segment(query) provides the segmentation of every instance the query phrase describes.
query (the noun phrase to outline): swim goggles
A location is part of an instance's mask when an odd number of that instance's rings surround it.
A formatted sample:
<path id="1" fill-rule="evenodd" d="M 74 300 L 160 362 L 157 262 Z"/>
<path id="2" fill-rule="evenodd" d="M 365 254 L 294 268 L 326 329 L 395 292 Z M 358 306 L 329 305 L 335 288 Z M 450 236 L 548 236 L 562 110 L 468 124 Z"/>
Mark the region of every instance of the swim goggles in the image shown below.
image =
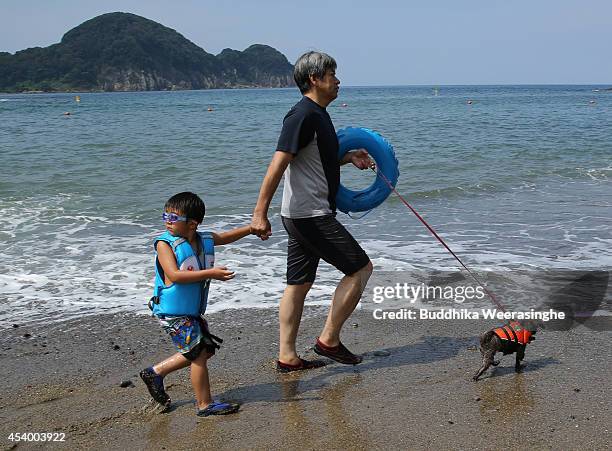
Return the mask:
<path id="1" fill-rule="evenodd" d="M 181 221 L 187 222 L 188 218 L 184 216 L 180 216 L 174 213 L 165 213 L 165 211 L 162 215 L 162 219 L 164 222 L 175 223 Z"/>

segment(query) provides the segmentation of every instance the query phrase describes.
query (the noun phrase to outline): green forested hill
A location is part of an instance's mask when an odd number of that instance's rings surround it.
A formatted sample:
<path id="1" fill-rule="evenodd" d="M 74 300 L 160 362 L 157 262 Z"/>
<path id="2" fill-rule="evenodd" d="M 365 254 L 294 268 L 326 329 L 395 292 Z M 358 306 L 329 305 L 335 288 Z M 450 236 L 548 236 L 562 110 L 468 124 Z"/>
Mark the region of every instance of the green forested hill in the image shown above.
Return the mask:
<path id="1" fill-rule="evenodd" d="M 19 92 L 31 90 L 54 91 L 88 91 L 92 90 L 111 91 L 142 90 L 193 89 L 231 87 L 282 87 L 292 85 L 292 66 L 283 54 L 269 46 L 256 44 L 243 51 L 226 49 L 217 56 L 208 53 L 175 31 L 158 23 L 133 14 L 116 12 L 102 15 L 87 21 L 66 33 L 60 43 L 44 48 L 37 47 L 14 53 L 0 52 L 0 91 Z"/>

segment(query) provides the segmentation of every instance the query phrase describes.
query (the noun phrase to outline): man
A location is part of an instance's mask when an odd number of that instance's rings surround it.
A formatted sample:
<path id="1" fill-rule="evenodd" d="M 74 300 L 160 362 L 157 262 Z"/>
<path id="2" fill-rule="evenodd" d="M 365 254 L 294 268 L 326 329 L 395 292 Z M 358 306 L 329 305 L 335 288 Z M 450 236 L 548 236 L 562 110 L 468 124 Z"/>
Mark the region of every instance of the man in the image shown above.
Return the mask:
<path id="1" fill-rule="evenodd" d="M 261 186 L 251 225 L 252 232 L 265 241 L 271 234 L 271 226 L 267 216 L 270 202 L 284 173 L 285 178 L 281 211 L 283 225 L 288 232 L 287 283 L 279 308 L 280 342 L 277 370 L 284 372 L 320 367 L 324 362 L 303 360 L 297 354 L 295 345 L 305 298 L 314 281 L 319 260 L 323 259 L 345 274 L 336 289 L 325 325 L 314 347 L 315 352 L 344 364 L 359 364 L 363 358 L 350 352 L 340 341 L 341 328 L 356 306 L 372 272 L 373 266 L 367 255 L 351 235 L 335 218 L 336 209 L 335 200 L 340 181 L 340 165 L 351 162 L 360 169 L 366 169 L 373 164 L 364 148 L 347 153 L 342 160 L 338 160 L 338 139 L 326 108 L 337 96 L 340 82 L 335 74 L 336 62 L 330 55 L 318 52 L 307 52 L 296 61 L 293 76 L 303 97 L 285 116 L 277 147 Z"/>

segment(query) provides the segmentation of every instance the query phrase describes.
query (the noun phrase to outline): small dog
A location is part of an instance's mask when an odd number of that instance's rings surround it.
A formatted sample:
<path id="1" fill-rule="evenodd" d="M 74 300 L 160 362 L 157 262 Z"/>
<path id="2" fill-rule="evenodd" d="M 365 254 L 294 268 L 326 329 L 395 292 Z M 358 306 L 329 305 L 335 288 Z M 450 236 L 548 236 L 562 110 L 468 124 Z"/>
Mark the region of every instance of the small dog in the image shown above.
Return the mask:
<path id="1" fill-rule="evenodd" d="M 480 376 L 492 365 L 497 366 L 500 361 L 494 361 L 494 355 L 498 352 L 503 352 L 503 355 L 511 354 L 516 352 L 515 372 L 520 372 L 522 366 L 520 362 L 524 359 L 526 345 L 535 339 L 536 327 L 527 328 L 516 321 L 511 321 L 509 324 L 489 331 L 481 335 L 480 340 L 480 349 L 482 356 L 482 365 L 478 372 L 474 375 L 473 380 L 477 381 Z"/>

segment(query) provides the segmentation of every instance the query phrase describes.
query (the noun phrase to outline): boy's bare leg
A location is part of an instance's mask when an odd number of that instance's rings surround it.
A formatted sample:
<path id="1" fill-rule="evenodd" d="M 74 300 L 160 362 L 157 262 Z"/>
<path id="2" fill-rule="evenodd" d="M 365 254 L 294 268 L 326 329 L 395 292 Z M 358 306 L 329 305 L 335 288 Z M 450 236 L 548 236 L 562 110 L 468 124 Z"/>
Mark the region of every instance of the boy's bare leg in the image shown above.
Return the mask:
<path id="1" fill-rule="evenodd" d="M 374 267 L 370 261 L 367 265 L 355 273 L 342 278 L 335 291 L 329 313 L 323 330 L 319 338 L 325 345 L 332 347 L 337 346 L 340 342 L 340 332 L 343 325 L 356 307 L 371 275 Z"/>
<path id="2" fill-rule="evenodd" d="M 203 409 L 213 402 L 210 387 L 209 376 L 207 366 L 207 360 L 213 355 L 203 350 L 200 355 L 196 359 L 191 362 L 191 380 L 195 395 L 198 408 Z"/>
<path id="3" fill-rule="evenodd" d="M 279 356 L 278 360 L 286 364 L 295 365 L 300 363 L 298 355 L 296 351 L 296 341 L 303 309 L 305 298 L 313 283 L 306 283 L 299 285 L 287 285 L 280 303 L 279 312 L 280 337 L 279 342 Z"/>
<path id="4" fill-rule="evenodd" d="M 152 398 L 166 409 L 170 405 L 171 399 L 165 391 L 163 382 L 163 378 L 170 373 L 177 370 L 188 366 L 191 362 L 179 353 L 177 353 L 150 368 L 146 368 L 140 372 L 140 377 L 146 385 Z"/>
<path id="5" fill-rule="evenodd" d="M 189 366 L 192 363 L 180 353 L 177 353 L 172 356 L 153 366 L 153 370 L 159 375 L 163 377 L 175 371 Z"/>

